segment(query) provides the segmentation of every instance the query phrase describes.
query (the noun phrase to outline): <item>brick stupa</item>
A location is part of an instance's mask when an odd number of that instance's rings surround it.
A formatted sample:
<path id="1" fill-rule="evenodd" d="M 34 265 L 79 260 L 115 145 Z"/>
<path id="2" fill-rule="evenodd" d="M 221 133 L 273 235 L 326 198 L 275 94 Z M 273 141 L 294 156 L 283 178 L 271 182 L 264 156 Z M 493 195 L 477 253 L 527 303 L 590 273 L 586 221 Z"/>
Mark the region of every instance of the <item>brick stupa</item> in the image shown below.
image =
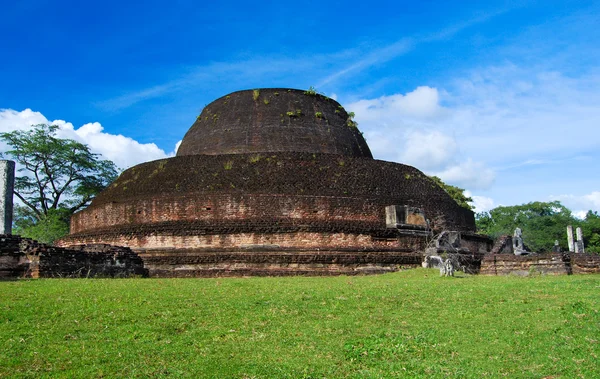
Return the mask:
<path id="1" fill-rule="evenodd" d="M 443 230 L 460 231 L 464 244 L 473 251 L 483 251 L 489 242 L 476 235 L 473 212 L 461 207 L 441 188 L 420 171 L 410 166 L 373 159 L 368 146 L 358 128 L 341 105 L 334 100 L 319 94 L 290 89 L 261 89 L 234 92 L 207 105 L 185 136 L 175 157 L 141 164 L 124 171 L 117 180 L 95 198 L 90 206 L 72 217 L 70 236 L 60 241 L 61 245 L 101 243 L 130 247 L 139 253 L 152 276 L 287 275 L 319 275 L 387 272 L 420 264 L 427 242 L 434 233 Z"/>

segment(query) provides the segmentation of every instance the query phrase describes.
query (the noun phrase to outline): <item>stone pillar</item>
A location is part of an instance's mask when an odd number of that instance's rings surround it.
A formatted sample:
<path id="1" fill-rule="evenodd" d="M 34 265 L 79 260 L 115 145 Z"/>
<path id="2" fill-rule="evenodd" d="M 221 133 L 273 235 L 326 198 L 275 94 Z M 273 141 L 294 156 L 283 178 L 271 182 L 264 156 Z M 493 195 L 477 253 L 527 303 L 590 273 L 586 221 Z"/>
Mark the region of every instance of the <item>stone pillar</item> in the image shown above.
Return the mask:
<path id="1" fill-rule="evenodd" d="M 386 220 L 386 228 L 397 228 L 398 224 L 402 223 L 402 213 L 399 206 L 395 205 L 385 206 Z"/>
<path id="2" fill-rule="evenodd" d="M 12 234 L 13 205 L 13 197 L 15 173 L 15 162 L 8 160 L 0 160 L 0 234 Z"/>
<path id="3" fill-rule="evenodd" d="M 576 230 L 576 237 L 577 239 L 575 243 L 575 252 L 578 253 L 584 253 L 584 245 L 583 240 L 582 231 L 580 227 L 577 227 Z"/>
<path id="4" fill-rule="evenodd" d="M 573 228 L 570 224 L 568 227 L 567 225 L 567 235 L 569 252 L 574 252 L 574 243 L 573 232 Z"/>

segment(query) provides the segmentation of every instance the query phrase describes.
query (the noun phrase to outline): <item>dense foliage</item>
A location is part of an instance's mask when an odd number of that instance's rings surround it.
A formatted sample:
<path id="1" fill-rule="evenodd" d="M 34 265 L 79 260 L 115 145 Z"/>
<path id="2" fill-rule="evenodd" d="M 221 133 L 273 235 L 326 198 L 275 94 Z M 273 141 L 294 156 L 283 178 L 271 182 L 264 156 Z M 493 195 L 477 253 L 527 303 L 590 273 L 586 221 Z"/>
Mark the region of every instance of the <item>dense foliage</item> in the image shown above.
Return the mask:
<path id="1" fill-rule="evenodd" d="M 584 240 L 586 252 L 600 253 L 600 216 L 598 212 L 594 212 L 590 210 L 586 215 L 585 220 L 581 223 L 582 231 L 584 236 Z"/>
<path id="2" fill-rule="evenodd" d="M 56 138 L 57 125 L 39 124 L 28 130 L 22 130 L 0 133 L 0 139 L 10 147 L 4 154 L 16 161 L 19 173 L 15 180 L 15 194 L 22 204 L 16 204 L 15 232 L 27 237 L 38 239 L 43 242 L 51 242 L 68 232 L 68 220 L 71 214 L 88 205 L 95 195 L 116 178 L 117 172 L 115 165 L 109 161 L 99 159 L 99 155 L 91 152 L 88 146 L 73 140 Z"/>
<path id="3" fill-rule="evenodd" d="M 465 195 L 464 193 L 465 189 L 464 189 L 444 183 L 439 177 L 435 176 L 431 176 L 430 178 L 443 189 L 461 206 L 472 211 L 475 208 L 469 203 L 474 202 L 472 198 Z"/>
<path id="4" fill-rule="evenodd" d="M 523 239 L 526 246 L 530 251 L 539 252 L 550 252 L 557 239 L 563 250 L 568 250 L 566 234 L 567 225 L 571 225 L 575 228 L 579 226 L 582 227 L 586 252 L 600 252 L 600 217 L 595 213 L 590 211 L 584 220 L 577 219 L 572 215 L 571 211 L 558 201 L 551 202 L 534 202 L 526 204 L 513 206 L 501 206 L 493 209 L 488 212 L 483 212 L 476 215 L 477 228 L 479 233 L 487 234 L 494 238 L 504 234 L 512 235 L 517 226 L 523 230 Z"/>

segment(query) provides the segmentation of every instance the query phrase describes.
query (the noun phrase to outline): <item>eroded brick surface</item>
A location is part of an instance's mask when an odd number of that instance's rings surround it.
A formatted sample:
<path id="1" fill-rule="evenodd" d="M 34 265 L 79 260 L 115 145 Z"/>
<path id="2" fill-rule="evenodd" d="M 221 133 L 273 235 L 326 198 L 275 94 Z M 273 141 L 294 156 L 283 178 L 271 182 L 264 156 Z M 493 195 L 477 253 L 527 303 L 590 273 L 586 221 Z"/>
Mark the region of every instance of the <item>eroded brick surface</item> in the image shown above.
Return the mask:
<path id="1" fill-rule="evenodd" d="M 525 276 L 536 273 L 549 274 L 570 274 L 593 273 L 600 273 L 600 256 L 592 254 L 547 253 L 549 254 L 535 254 L 523 256 L 517 256 L 513 254 L 486 254 L 481 263 L 481 274 L 494 275 L 520 275 Z"/>
<path id="2" fill-rule="evenodd" d="M 147 272 L 140 257 L 128 248 L 112 246 L 104 244 L 72 246 L 68 249 L 39 243 L 33 240 L 14 235 L 0 235 L 0 278 L 21 278 L 26 277 L 33 278 L 46 277 L 116 277 L 147 276 Z"/>

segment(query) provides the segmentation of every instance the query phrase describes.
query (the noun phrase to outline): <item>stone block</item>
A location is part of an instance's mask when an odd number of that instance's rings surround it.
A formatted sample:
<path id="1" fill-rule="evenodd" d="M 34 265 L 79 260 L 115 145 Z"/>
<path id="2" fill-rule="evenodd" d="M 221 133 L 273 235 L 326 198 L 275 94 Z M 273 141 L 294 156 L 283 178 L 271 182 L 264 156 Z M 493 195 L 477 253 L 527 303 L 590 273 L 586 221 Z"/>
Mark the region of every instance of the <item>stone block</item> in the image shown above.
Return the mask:
<path id="1" fill-rule="evenodd" d="M 386 215 L 386 228 L 397 228 L 399 224 L 410 225 L 415 225 L 425 227 L 427 227 L 427 221 L 424 212 L 420 209 L 415 207 L 407 206 L 394 205 L 390 205 L 385 207 Z"/>

